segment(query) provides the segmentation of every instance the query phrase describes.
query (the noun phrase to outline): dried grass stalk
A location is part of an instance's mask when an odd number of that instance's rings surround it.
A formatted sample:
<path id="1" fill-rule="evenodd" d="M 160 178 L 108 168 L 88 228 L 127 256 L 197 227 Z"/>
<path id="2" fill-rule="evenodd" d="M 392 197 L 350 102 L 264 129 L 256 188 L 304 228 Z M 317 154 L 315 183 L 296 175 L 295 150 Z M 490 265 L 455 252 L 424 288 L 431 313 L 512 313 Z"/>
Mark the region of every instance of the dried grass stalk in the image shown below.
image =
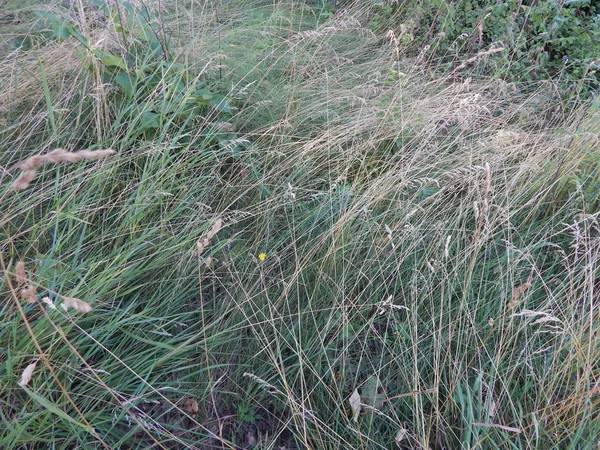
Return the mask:
<path id="1" fill-rule="evenodd" d="M 69 308 L 73 308 L 77 311 L 85 313 L 89 312 L 93 309 L 90 304 L 77 298 L 67 297 L 62 297 L 63 303 L 62 301 L 61 306 L 66 312 Z"/>
<path id="2" fill-rule="evenodd" d="M 37 293 L 36 289 L 33 285 L 29 285 L 22 289 L 20 293 L 21 294 L 21 298 L 27 302 L 28 303 L 35 303 L 37 299 Z"/>
<path id="3" fill-rule="evenodd" d="M 77 162 L 84 160 L 96 160 L 105 158 L 114 154 L 115 150 L 110 149 L 100 150 L 82 150 L 75 152 L 68 152 L 67 150 L 59 148 L 52 151 L 44 155 L 35 155 L 15 165 L 12 169 L 21 169 L 22 173 L 15 179 L 11 188 L 12 191 L 22 190 L 27 188 L 31 182 L 36 176 L 38 171 L 41 166 L 47 163 L 55 163 L 66 162 L 70 163 Z"/>
<path id="4" fill-rule="evenodd" d="M 485 51 L 481 51 L 474 56 L 468 59 L 461 64 L 452 71 L 451 75 L 454 76 L 458 72 L 466 67 L 470 64 L 474 62 L 481 57 L 490 55 L 504 51 L 504 47 L 500 47 L 496 48 L 492 48 Z"/>
<path id="5" fill-rule="evenodd" d="M 27 283 L 27 277 L 25 269 L 25 265 L 23 261 L 19 261 L 16 265 L 15 270 L 15 280 L 17 285 L 21 285 Z"/>

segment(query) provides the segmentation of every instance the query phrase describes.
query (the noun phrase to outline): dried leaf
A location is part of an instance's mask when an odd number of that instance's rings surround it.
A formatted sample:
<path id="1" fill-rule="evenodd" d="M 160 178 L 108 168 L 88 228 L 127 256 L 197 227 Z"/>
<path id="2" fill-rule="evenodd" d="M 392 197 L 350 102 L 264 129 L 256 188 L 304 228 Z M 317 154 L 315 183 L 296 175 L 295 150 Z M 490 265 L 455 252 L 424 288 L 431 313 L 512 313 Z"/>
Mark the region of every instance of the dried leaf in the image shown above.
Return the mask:
<path id="1" fill-rule="evenodd" d="M 19 386 L 22 387 L 26 386 L 31 380 L 32 376 L 37 364 L 37 360 L 27 366 L 23 372 L 20 379 L 18 383 Z"/>
<path id="2" fill-rule="evenodd" d="M 490 402 L 489 401 L 488 412 L 488 417 L 492 418 L 495 417 L 496 413 L 496 403 L 492 398 Z"/>
<path id="3" fill-rule="evenodd" d="M 223 121 L 219 122 L 217 122 L 216 125 L 217 129 L 222 132 L 229 132 L 233 131 L 233 126 L 231 123 Z"/>
<path id="4" fill-rule="evenodd" d="M 350 407 L 352 411 L 352 418 L 354 422 L 357 422 L 361 411 L 361 399 L 360 394 L 359 394 L 357 389 L 356 388 L 349 398 L 349 401 Z"/>
<path id="5" fill-rule="evenodd" d="M 210 241 L 221 229 L 223 225 L 223 221 L 219 218 L 207 234 L 206 238 Z"/>
<path id="6" fill-rule="evenodd" d="M 244 438 L 245 444 L 245 448 L 253 448 L 257 442 L 257 431 L 256 427 L 252 424 L 248 424 L 246 428 L 245 439 Z"/>
<path id="7" fill-rule="evenodd" d="M 199 258 L 204 251 L 206 247 L 210 245 L 210 240 L 220 231 L 223 226 L 223 221 L 219 218 L 203 238 L 197 241 L 197 253 Z"/>

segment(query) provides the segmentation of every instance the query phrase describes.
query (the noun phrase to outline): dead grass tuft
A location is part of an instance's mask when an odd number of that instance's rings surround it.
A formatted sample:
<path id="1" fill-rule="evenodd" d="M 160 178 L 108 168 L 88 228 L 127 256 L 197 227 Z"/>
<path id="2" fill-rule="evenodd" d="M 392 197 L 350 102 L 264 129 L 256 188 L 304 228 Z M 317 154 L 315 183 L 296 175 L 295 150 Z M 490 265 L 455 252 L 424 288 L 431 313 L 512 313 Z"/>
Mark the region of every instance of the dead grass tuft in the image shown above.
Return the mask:
<path id="1" fill-rule="evenodd" d="M 8 111 L 19 109 L 29 102 L 38 102 L 43 96 L 43 85 L 38 77 L 31 75 L 39 72 L 40 64 L 44 69 L 50 88 L 66 87 L 72 84 L 67 81 L 67 77 L 73 76 L 73 68 L 80 68 L 81 62 L 76 53 L 77 44 L 71 40 L 66 40 L 60 43 L 49 44 L 39 49 L 31 50 L 27 52 L 15 51 L 5 58 L 0 69 L 0 84 L 4 85 L 0 92 L 0 108 L 4 108 Z"/>

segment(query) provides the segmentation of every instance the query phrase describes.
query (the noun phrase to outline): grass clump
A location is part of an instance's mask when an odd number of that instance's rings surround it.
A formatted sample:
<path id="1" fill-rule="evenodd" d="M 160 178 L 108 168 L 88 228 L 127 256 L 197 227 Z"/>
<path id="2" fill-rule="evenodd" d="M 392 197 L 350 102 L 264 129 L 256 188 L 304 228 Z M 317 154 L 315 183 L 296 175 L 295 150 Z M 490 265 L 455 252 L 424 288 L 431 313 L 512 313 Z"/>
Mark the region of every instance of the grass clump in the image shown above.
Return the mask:
<path id="1" fill-rule="evenodd" d="M 38 16 L 12 6 L 11 14 L 30 18 L 22 26 L 38 36 L 30 48 L 10 38 L 1 75 L 2 214 L 0 220 L 4 299 L 0 335 L 2 448 L 357 448 L 591 448 L 598 436 L 596 308 L 599 241 L 596 104 L 562 105 L 540 84 L 526 91 L 492 76 L 458 80 L 450 71 L 436 77 L 422 55 L 406 55 L 395 35 L 376 32 L 361 22 L 364 4 L 341 15 L 328 6 L 297 2 L 191 5 L 173 1 L 139 5 L 125 2 L 35 6 Z M 36 171 L 23 189 L 13 188 L 20 174 L 11 168 Z M 116 152 L 103 160 L 73 162 L 106 149 Z"/>

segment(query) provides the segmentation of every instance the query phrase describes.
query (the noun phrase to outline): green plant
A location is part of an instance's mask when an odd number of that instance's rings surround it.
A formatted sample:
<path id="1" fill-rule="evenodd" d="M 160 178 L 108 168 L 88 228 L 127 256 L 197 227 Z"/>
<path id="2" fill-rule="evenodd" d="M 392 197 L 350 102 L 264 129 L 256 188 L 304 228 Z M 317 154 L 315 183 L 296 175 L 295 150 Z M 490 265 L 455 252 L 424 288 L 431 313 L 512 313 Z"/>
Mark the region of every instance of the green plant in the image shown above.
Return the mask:
<path id="1" fill-rule="evenodd" d="M 46 11 L 39 11 L 37 15 L 47 19 L 55 38 L 59 40 L 75 38 L 82 46 L 79 56 L 93 74 L 96 70 L 103 82 L 119 86 L 121 90 L 109 96 L 112 108 L 116 113 L 116 123 L 121 124 L 130 130 L 135 129 L 134 139 L 141 136 L 148 138 L 168 123 L 172 122 L 184 127 L 193 125 L 196 117 L 207 113 L 208 106 L 217 112 L 229 114 L 232 110 L 226 97 L 213 91 L 206 80 L 181 64 L 171 60 L 169 47 L 159 19 L 151 14 L 145 6 L 137 8 L 127 1 L 110 2 L 93 0 L 94 11 L 105 22 L 104 26 L 116 33 L 113 37 L 121 40 L 122 52 L 93 45 L 82 33 L 76 23 Z"/>
<path id="2" fill-rule="evenodd" d="M 243 403 L 239 403 L 237 409 L 237 415 L 239 420 L 244 423 L 255 424 L 261 417 L 255 410 L 254 406 L 245 404 Z"/>
<path id="3" fill-rule="evenodd" d="M 494 73 L 525 84 L 554 77 L 567 92 L 576 95 L 583 86 L 590 91 L 598 87 L 598 70 L 600 26 L 600 10 L 598 6 L 587 1 L 558 2 L 554 1 L 524 3 L 517 0 L 500 1 L 446 0 L 415 0 L 407 2 L 375 2 L 372 9 L 373 13 L 370 23 L 375 29 L 404 27 L 400 35 L 413 35 L 417 38 L 413 45 L 418 52 L 424 45 L 429 45 L 436 54 L 456 67 L 456 61 L 464 60 L 479 52 L 483 54 L 493 45 L 502 47 L 503 51 L 492 57 L 475 59 L 467 68 L 475 67 L 480 74 Z"/>

